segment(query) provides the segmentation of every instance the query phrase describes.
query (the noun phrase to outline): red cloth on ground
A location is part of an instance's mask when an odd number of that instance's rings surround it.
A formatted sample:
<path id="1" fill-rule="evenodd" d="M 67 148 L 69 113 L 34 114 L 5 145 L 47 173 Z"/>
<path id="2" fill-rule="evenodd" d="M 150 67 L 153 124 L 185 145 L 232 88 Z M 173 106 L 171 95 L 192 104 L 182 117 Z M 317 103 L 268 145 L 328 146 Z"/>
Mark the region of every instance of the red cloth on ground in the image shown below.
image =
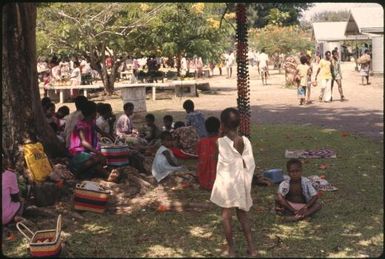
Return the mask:
<path id="1" fill-rule="evenodd" d="M 176 147 L 173 147 L 169 148 L 173 153 L 176 158 L 182 159 L 186 159 L 197 158 L 197 156 L 195 155 L 184 152 L 183 150 Z"/>
<path id="2" fill-rule="evenodd" d="M 198 179 L 201 187 L 205 189 L 211 190 L 213 186 L 216 177 L 217 155 L 217 146 L 216 141 L 217 143 L 218 136 L 211 136 L 209 137 L 203 138 L 198 142 L 197 147 L 198 160 L 197 173 Z"/>

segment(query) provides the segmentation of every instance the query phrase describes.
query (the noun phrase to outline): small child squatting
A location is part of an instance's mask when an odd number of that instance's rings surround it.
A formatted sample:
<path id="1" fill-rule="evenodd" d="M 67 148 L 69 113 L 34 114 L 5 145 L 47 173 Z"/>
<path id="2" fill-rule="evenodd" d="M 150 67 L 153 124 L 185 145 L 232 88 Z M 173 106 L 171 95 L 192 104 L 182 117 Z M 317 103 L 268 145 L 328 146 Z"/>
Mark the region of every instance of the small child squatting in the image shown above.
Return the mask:
<path id="1" fill-rule="evenodd" d="M 290 179 L 282 182 L 279 186 L 277 195 L 276 200 L 276 210 L 278 213 L 289 214 L 288 221 L 298 221 L 309 217 L 321 209 L 321 204 L 317 201 L 318 197 L 317 192 L 312 185 L 309 179 L 302 176 L 302 164 L 300 160 L 296 159 L 290 159 L 287 163 L 287 169 Z"/>

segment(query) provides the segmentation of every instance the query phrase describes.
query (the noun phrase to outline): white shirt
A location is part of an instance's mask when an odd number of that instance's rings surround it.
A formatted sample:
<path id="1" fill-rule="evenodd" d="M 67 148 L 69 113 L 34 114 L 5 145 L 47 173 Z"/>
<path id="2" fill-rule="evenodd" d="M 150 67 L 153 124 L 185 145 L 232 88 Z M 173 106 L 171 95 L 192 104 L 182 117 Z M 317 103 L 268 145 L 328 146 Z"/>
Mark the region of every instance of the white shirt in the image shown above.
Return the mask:
<path id="1" fill-rule="evenodd" d="M 258 57 L 259 63 L 260 68 L 262 68 L 266 67 L 266 65 L 269 59 L 267 54 L 265 53 L 260 53 Z"/>
<path id="2" fill-rule="evenodd" d="M 96 119 L 96 123 L 97 127 L 98 127 L 104 132 L 108 134 L 110 133 L 110 126 L 107 120 L 106 120 L 101 116 L 100 116 Z"/>
<path id="3" fill-rule="evenodd" d="M 71 74 L 71 80 L 75 83 L 73 84 L 80 85 L 81 81 L 81 77 L 80 68 L 78 67 L 74 69 Z"/>
<path id="4" fill-rule="evenodd" d="M 230 67 L 234 65 L 235 58 L 233 53 L 229 54 L 231 55 L 227 55 L 225 56 L 226 60 L 226 66 Z"/>
<path id="5" fill-rule="evenodd" d="M 180 166 L 174 166 L 170 165 L 166 157 L 163 153 L 164 151 L 168 151 L 170 153 L 171 159 L 176 160 L 176 159 L 171 150 L 162 145 L 161 145 L 157 151 L 154 158 L 152 166 L 152 175 L 156 178 L 157 182 L 159 182 L 166 177 L 171 173 L 179 170 L 183 168 Z"/>

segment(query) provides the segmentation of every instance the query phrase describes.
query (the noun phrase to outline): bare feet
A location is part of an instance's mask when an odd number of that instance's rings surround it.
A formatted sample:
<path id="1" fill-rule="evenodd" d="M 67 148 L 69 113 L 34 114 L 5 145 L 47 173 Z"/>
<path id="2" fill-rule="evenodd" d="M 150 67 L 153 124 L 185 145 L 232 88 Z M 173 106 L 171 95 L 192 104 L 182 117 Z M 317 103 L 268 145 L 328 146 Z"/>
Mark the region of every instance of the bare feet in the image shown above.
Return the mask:
<path id="1" fill-rule="evenodd" d="M 295 222 L 301 220 L 301 219 L 295 216 L 288 216 L 284 218 L 284 221 L 287 222 Z"/>
<path id="2" fill-rule="evenodd" d="M 234 249 L 227 248 L 226 250 L 222 252 L 221 256 L 226 257 L 236 257 L 236 255 Z"/>
<path id="3" fill-rule="evenodd" d="M 256 257 L 257 255 L 257 253 L 255 249 L 252 249 L 251 252 L 248 250 L 247 251 L 247 255 L 251 257 Z"/>

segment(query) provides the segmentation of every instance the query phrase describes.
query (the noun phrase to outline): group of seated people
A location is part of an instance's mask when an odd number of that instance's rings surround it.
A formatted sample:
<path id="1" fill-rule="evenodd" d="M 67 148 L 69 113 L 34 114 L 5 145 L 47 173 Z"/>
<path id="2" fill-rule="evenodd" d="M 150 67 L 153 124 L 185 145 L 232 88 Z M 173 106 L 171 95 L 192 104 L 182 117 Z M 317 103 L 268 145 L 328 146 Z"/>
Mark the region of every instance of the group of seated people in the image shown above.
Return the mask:
<path id="1" fill-rule="evenodd" d="M 220 136 L 221 123 L 219 119 L 212 116 L 206 119 L 202 113 L 194 110 L 194 104 L 190 99 L 184 102 L 183 107 L 186 111 L 186 120 L 174 122 L 171 115 L 164 116 L 162 129 L 155 124 L 155 117 L 152 113 L 145 116 L 145 124 L 140 129 L 136 129 L 131 118 L 135 108 L 131 102 L 123 105 L 124 113 L 116 120 L 112 110 L 111 105 L 102 103 L 97 104 L 83 96 L 78 96 L 75 100 L 76 111 L 70 113 L 68 106 L 62 106 L 55 113 L 55 105 L 47 98 L 42 98 L 42 105 L 47 121 L 67 148 L 69 160 L 69 168 L 78 179 L 86 179 L 100 177 L 112 182 L 119 182 L 122 176 L 118 169 L 107 170 L 106 159 L 101 153 L 100 148 L 102 137 L 108 138 L 114 142 L 119 141 L 129 147 L 129 164 L 143 174 L 152 175 L 158 183 L 174 172 L 188 173 L 178 159 L 197 159 L 197 167 L 195 175 L 202 189 L 212 190 L 216 176 L 218 153 L 217 141 Z M 317 193 L 306 178 L 301 176 L 302 172 L 302 165 L 300 161 L 288 161 L 287 170 L 292 180 L 282 182 L 278 191 L 276 203 L 278 212 L 287 211 L 293 215 L 293 220 L 300 220 L 316 212 L 320 207 L 316 197 Z M 19 215 L 22 208 L 20 201 L 16 199 L 18 193 L 17 180 L 9 163 L 5 162 L 3 157 L 3 225 Z M 145 155 L 154 155 L 151 172 L 146 171 L 144 164 Z M 263 185 L 272 185 L 266 178 L 256 180 Z M 10 208 L 4 210 L 4 205 Z"/>
<path id="2" fill-rule="evenodd" d="M 105 159 L 100 152 L 101 140 L 108 137 L 113 142 L 118 141 L 130 147 L 129 161 L 132 166 L 138 169 L 140 173 L 151 174 L 145 170 L 143 163 L 145 155 L 153 155 L 157 149 L 163 147 L 163 141 L 167 141 L 168 136 L 165 132 L 169 134 L 172 140 L 172 145 L 167 146 L 173 157 L 181 159 L 197 159 L 200 152 L 206 152 L 205 148 L 199 148 L 201 140 L 204 144 L 206 139 L 219 134 L 219 120 L 211 116 L 206 122 L 203 113 L 194 110 L 194 103 L 190 100 L 185 101 L 183 106 L 187 113 L 185 122 L 181 121 L 174 122 L 171 115 L 164 116 L 162 129 L 155 124 L 155 117 L 152 113 L 145 116 L 145 124 L 138 129 L 133 124 L 132 117 L 134 110 L 134 105 L 129 102 L 123 105 L 124 112 L 117 120 L 113 114 L 111 105 L 106 103 L 95 103 L 82 96 L 78 96 L 75 100 L 76 111 L 70 113 L 68 106 L 62 106 L 56 111 L 54 103 L 47 97 L 42 98 L 42 107 L 48 123 L 55 132 L 57 136 L 66 146 L 70 160 L 70 168 L 79 178 L 84 179 L 99 176 L 111 180 L 105 168 Z M 164 173 L 151 170 L 154 176 L 158 173 Z M 156 154 L 154 164 L 158 163 Z M 117 174 L 115 170 L 113 175 Z"/>

